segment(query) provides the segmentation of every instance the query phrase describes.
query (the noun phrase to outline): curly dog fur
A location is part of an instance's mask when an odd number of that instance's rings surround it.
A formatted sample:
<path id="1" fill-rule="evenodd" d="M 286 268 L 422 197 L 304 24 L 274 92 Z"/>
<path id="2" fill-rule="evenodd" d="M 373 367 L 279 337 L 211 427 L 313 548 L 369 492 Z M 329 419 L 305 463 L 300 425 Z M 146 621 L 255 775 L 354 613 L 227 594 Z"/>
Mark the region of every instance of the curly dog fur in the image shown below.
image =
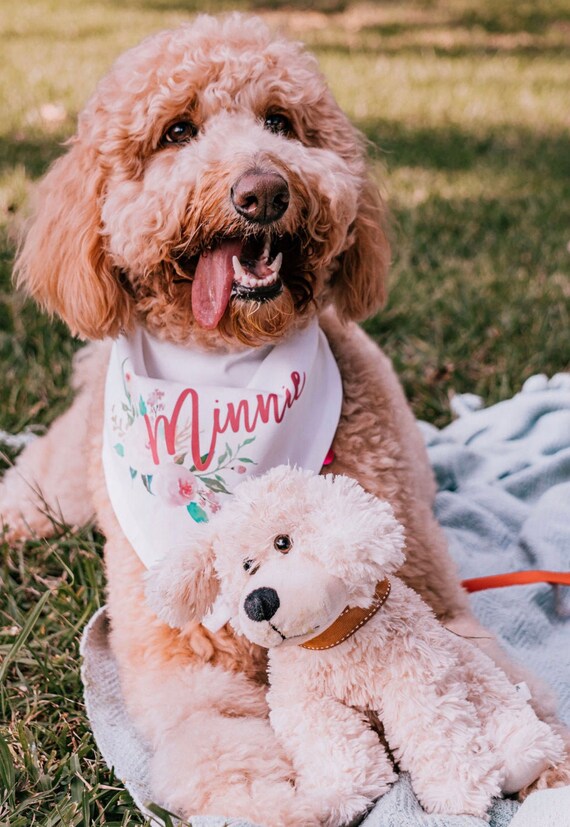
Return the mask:
<path id="1" fill-rule="evenodd" d="M 81 114 L 67 153 L 55 163 L 38 189 L 36 209 L 16 265 L 16 281 L 45 308 L 63 318 L 76 335 L 101 341 L 140 324 L 161 340 L 226 351 L 274 342 L 318 314 L 343 377 L 344 405 L 334 444 L 335 460 L 330 470 L 356 478 L 365 489 L 390 502 L 407 531 L 409 555 L 401 576 L 458 632 L 488 638 L 481 644 L 517 681 L 523 678 L 473 618 L 431 510 L 434 486 L 422 441 L 390 363 L 354 322 L 374 313 L 382 303 L 389 256 L 382 203 L 368 175 L 364 140 L 337 106 L 312 57 L 299 45 L 271 35 L 260 20 L 233 15 L 223 19 L 200 16 L 190 25 L 157 34 L 119 58 Z M 292 769 L 269 730 L 264 690 L 265 663 L 262 651 L 223 630 L 215 636 L 193 622 L 178 633 L 165 625 L 144 604 L 142 563 L 121 532 L 106 492 L 101 469 L 101 429 L 104 381 L 109 344 L 94 342 L 77 360 L 77 400 L 46 436 L 29 446 L 6 476 L 0 492 L 0 511 L 14 539 L 51 531 L 45 503 L 76 525 L 94 513 L 107 539 L 105 554 L 113 648 L 120 665 L 123 689 L 130 713 L 169 777 L 155 773 L 154 782 L 162 803 L 181 813 L 226 813 L 276 825 L 305 823 L 295 803 Z M 231 300 L 214 330 L 197 326 L 192 309 L 192 284 L 200 256 L 222 239 L 239 237 L 257 243 L 256 229 L 230 203 L 233 182 L 249 170 L 261 168 L 286 180 L 290 197 L 286 212 L 263 229 L 283 255 L 283 292 L 265 304 Z M 539 713 L 553 721 L 553 704 L 529 676 Z M 173 145 L 168 139 L 173 124 L 191 124 L 190 141 Z M 561 767 L 539 783 L 569 780 Z M 90 500 L 75 485 L 78 478 L 89 478 Z M 283 128 L 273 129 L 270 115 L 286 118 Z"/>

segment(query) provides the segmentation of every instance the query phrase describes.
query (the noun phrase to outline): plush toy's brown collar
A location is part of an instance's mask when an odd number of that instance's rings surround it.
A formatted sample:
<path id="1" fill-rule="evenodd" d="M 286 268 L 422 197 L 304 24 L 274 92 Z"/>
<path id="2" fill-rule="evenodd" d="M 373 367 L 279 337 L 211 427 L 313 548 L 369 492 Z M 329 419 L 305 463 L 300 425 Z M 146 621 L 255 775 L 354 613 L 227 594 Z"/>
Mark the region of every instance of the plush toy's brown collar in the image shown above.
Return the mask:
<path id="1" fill-rule="evenodd" d="M 386 578 L 377 584 L 372 605 L 365 609 L 357 607 L 353 608 L 347 607 L 333 623 L 319 635 L 299 645 L 304 648 L 312 650 L 325 650 L 335 647 L 349 638 L 371 618 L 372 618 L 385 602 L 389 595 L 391 588 L 390 581 Z"/>

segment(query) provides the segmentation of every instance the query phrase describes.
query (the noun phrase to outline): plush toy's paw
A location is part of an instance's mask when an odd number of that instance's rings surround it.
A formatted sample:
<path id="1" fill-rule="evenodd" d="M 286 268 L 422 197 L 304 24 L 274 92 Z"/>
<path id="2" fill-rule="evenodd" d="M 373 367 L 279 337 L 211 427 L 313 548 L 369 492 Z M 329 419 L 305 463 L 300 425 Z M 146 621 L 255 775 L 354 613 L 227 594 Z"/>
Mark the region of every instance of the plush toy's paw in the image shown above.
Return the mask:
<path id="1" fill-rule="evenodd" d="M 570 767 L 561 762 L 562 742 L 549 729 L 541 744 L 540 743 L 513 752 L 503 764 L 503 779 L 501 786 L 504 793 L 509 794 L 517 793 L 521 790 L 533 788 L 538 789 L 555 786 L 564 786 L 570 783 Z M 560 744 L 560 750 L 554 748 Z"/>
<path id="2" fill-rule="evenodd" d="M 511 714 L 505 708 L 489 722 L 489 728 L 501 771 L 501 788 L 504 793 L 511 794 L 528 787 L 539 779 L 543 778 L 543 786 L 549 786 L 544 779 L 546 773 L 552 774 L 552 768 L 560 766 L 559 772 L 564 779 L 563 765 L 565 760 L 565 753 L 563 740 L 549 725 L 537 718 L 533 710 L 527 703 L 522 708 L 513 710 Z"/>
<path id="3" fill-rule="evenodd" d="M 484 789 L 454 789 L 454 782 L 451 778 L 448 785 L 444 788 L 435 787 L 426 794 L 417 794 L 418 799 L 426 812 L 431 814 L 450 815 L 458 816 L 463 815 L 469 815 L 484 819 L 490 807 L 494 796 Z M 496 785 L 496 796 L 500 795 L 500 788 Z"/>
<path id="4" fill-rule="evenodd" d="M 570 759 L 566 758 L 564 761 L 554 766 L 550 766 L 541 773 L 538 778 L 528 785 L 522 788 L 518 794 L 518 799 L 521 801 L 525 800 L 530 794 L 536 791 L 545 789 L 565 787 L 570 786 Z"/>
<path id="5" fill-rule="evenodd" d="M 348 778 L 337 778 L 335 782 L 326 784 L 316 778 L 314 784 L 308 785 L 299 785 L 299 792 L 301 796 L 307 803 L 308 808 L 318 813 L 319 824 L 325 827 L 339 827 L 339 825 L 349 825 L 372 807 L 375 801 L 387 792 L 391 785 L 397 780 L 397 776 L 391 767 L 384 767 L 383 761 L 376 778 L 369 777 L 365 785 L 357 783 L 356 777 Z"/>
<path id="6" fill-rule="evenodd" d="M 496 760 L 488 746 L 481 745 L 480 751 L 476 754 L 449 755 L 447 762 L 436 775 L 428 769 L 422 773 L 421 781 L 412 772 L 412 785 L 421 804 L 427 812 L 450 815 L 471 815 L 484 818 L 494 797 L 501 795 L 500 780 L 500 771 L 497 767 Z"/>
<path id="7" fill-rule="evenodd" d="M 337 795 L 306 796 L 301 793 L 300 797 L 309 811 L 313 811 L 317 816 L 317 824 L 321 827 L 339 827 L 339 825 L 349 825 L 358 821 L 364 814 L 370 810 L 376 800 L 389 789 L 385 788 L 379 795 L 374 798 L 358 795 L 353 795 L 348 798 Z"/>

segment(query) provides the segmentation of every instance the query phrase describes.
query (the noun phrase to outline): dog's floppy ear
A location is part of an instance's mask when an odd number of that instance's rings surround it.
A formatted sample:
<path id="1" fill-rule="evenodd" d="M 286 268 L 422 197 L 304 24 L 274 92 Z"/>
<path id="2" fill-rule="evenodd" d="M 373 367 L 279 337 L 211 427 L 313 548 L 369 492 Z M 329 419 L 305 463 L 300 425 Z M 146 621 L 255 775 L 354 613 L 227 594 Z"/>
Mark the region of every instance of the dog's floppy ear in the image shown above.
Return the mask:
<path id="1" fill-rule="evenodd" d="M 387 235 L 386 212 L 381 196 L 373 180 L 369 176 L 364 179 L 359 199 L 358 210 L 353 229 L 353 243 L 341 257 L 339 269 L 334 273 L 332 280 L 332 298 L 340 318 L 346 320 L 362 321 L 377 312 L 383 304 L 386 298 L 387 273 L 390 261 L 390 247 Z"/>
<path id="2" fill-rule="evenodd" d="M 219 583 L 214 568 L 214 550 L 206 531 L 198 532 L 189 545 L 172 550 L 145 574 L 145 593 L 147 602 L 157 616 L 173 628 L 181 628 L 187 623 L 194 620 L 201 620 L 214 603 L 219 589 Z"/>
<path id="3" fill-rule="evenodd" d="M 68 325 L 73 333 L 89 339 L 97 339 L 116 335 L 130 323 L 131 300 L 119 282 L 119 273 L 112 265 L 105 251 L 101 232 L 100 203 L 104 188 L 104 172 L 93 149 L 85 148 L 77 139 L 67 154 L 58 159 L 38 187 L 36 208 L 15 265 L 15 280 L 49 312 L 58 314 Z"/>

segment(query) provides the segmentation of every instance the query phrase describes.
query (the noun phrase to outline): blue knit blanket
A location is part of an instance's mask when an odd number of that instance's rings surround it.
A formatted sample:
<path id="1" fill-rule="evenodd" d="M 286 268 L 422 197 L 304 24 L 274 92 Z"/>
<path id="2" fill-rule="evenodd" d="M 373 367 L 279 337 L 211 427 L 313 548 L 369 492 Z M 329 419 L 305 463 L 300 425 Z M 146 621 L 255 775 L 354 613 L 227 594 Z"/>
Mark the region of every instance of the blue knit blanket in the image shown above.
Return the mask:
<path id="1" fill-rule="evenodd" d="M 463 578 L 528 569 L 570 570 L 570 374 L 558 374 L 549 381 L 543 376 L 530 377 L 519 394 L 506 401 L 484 409 L 480 398 L 469 394 L 454 397 L 453 408 L 459 418 L 442 430 L 420 423 L 439 487 L 434 510 L 447 535 L 450 550 Z M 558 695 L 560 717 L 570 725 L 570 593 L 570 589 L 541 584 L 483 591 L 470 597 L 476 614 L 498 636 L 508 653 L 546 681 Z M 430 816 L 422 811 L 405 776 L 379 802 L 362 825 L 368 827 L 484 827 L 488 822 L 469 816 L 446 817 Z M 491 812 L 491 827 L 507 827 L 519 805 L 514 801 L 496 801 Z"/>
<path id="2" fill-rule="evenodd" d="M 458 418 L 442 431 L 421 423 L 439 488 L 435 509 L 463 578 L 534 568 L 570 571 L 570 374 L 560 374 L 550 379 L 534 375 L 514 398 L 485 409 L 480 398 L 465 394 L 454 398 L 453 407 Z M 545 680 L 558 695 L 560 716 L 570 725 L 570 597 L 569 590 L 542 584 L 484 591 L 471 596 L 473 608 L 483 623 L 497 634 L 509 654 Z M 115 710 L 114 732 L 121 731 L 121 738 L 109 739 L 109 715 L 116 696 L 116 688 L 101 699 L 102 673 L 107 668 L 110 688 L 116 680 L 113 664 L 108 660 L 103 626 L 95 624 L 84 639 L 86 699 L 95 735 L 108 764 L 113 764 L 140 804 L 145 799 L 145 757 L 138 751 L 139 764 L 125 763 L 125 755 L 113 754 L 116 741 L 125 747 L 127 723 L 118 723 L 123 711 Z M 487 821 L 469 816 L 443 817 L 425 815 L 414 795 L 407 776 L 403 775 L 363 821 L 364 827 L 486 827 Z M 514 800 L 496 801 L 490 813 L 490 827 L 507 827 L 519 807 Z M 192 827 L 216 827 L 223 824 L 252 827 L 239 819 L 192 818 Z M 570 788 L 564 788 L 567 795 L 563 806 L 567 816 L 570 812 Z M 93 653 L 89 664 L 89 647 L 105 655 L 98 661 Z M 567 825 L 555 815 L 552 822 L 545 820 L 544 824 Z M 89 679 L 90 668 L 96 677 Z M 526 803 L 515 820 L 522 816 Z"/>

